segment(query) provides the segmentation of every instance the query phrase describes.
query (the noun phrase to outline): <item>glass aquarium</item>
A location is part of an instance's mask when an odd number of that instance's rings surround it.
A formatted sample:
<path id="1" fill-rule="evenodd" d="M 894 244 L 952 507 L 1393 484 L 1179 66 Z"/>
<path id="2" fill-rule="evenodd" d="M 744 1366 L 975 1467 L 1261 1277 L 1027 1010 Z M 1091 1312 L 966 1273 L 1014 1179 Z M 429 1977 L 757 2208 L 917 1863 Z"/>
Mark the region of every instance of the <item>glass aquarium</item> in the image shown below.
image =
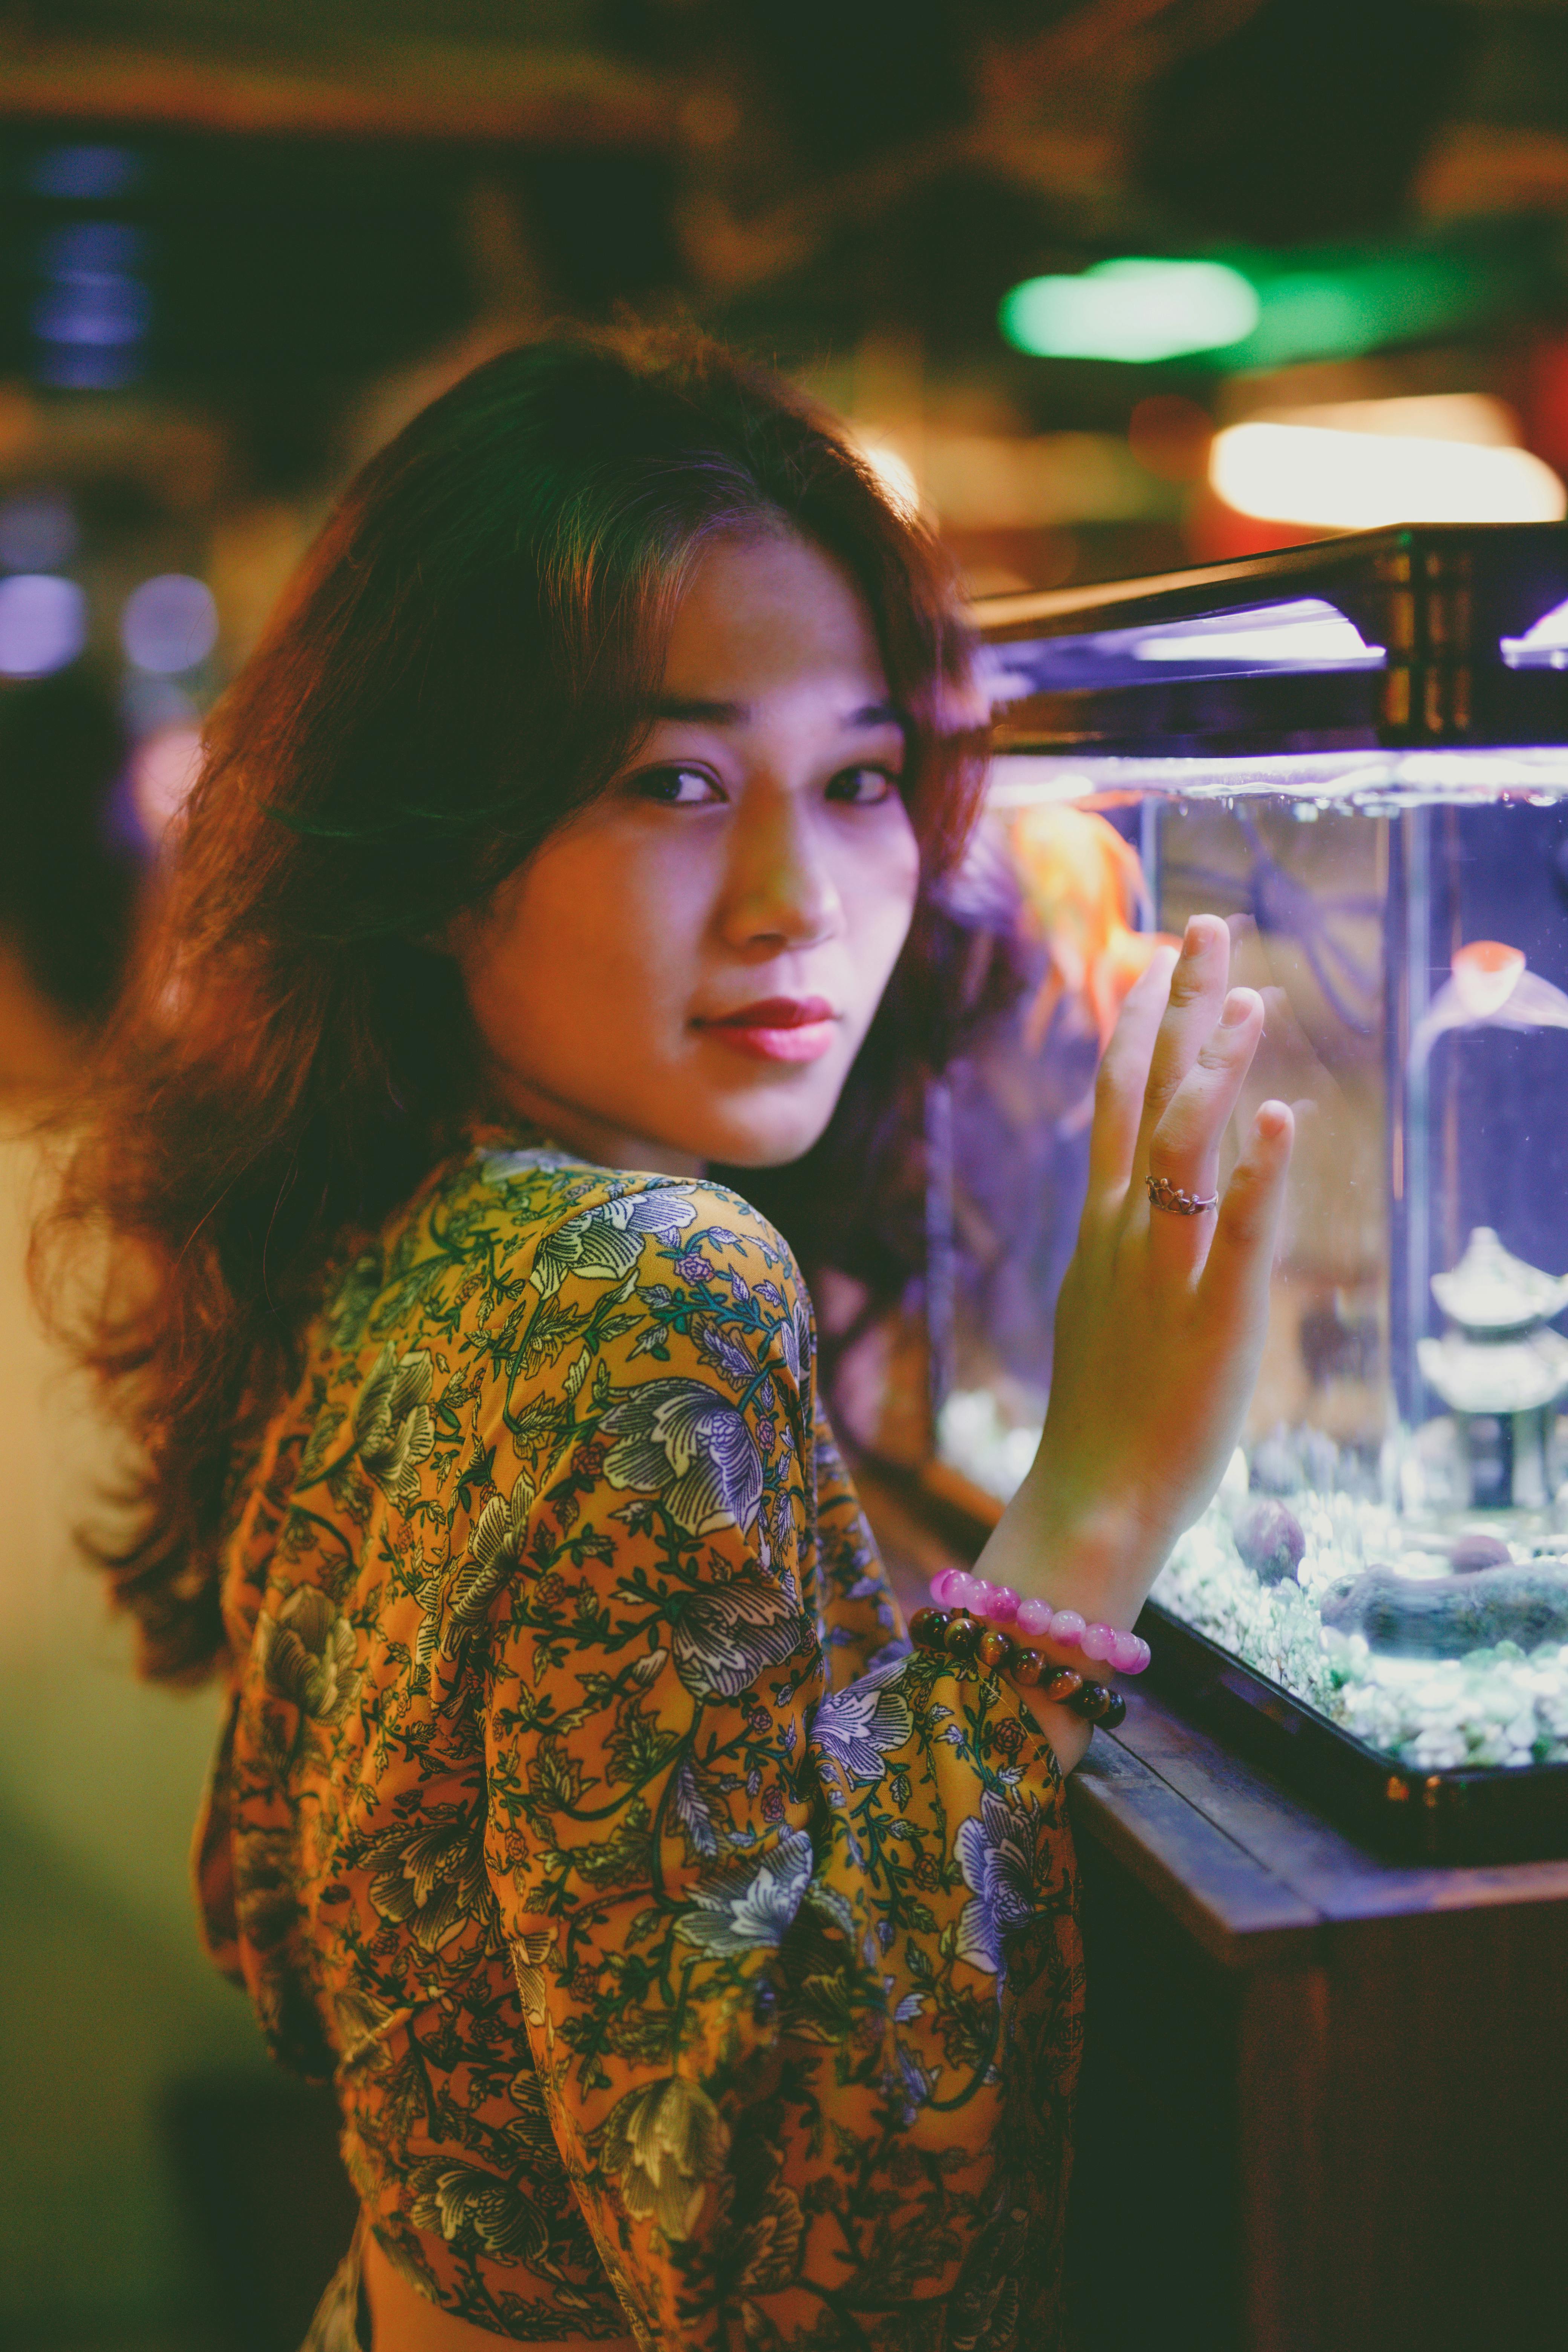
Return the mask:
<path id="1" fill-rule="evenodd" d="M 931 1108 L 931 1309 L 939 1486 L 994 1512 L 1031 1460 L 1048 1395 L 1054 1301 L 1081 1202 L 1095 1067 L 1121 1000 L 1159 938 L 1203 909 L 1228 919 L 1236 979 L 1263 992 L 1267 1026 L 1237 1128 L 1268 1094 L 1297 1106 L 1300 1133 L 1273 1284 L 1268 1344 L 1249 1417 L 1218 1496 L 1163 1570 L 1143 1626 L 1167 1675 L 1256 1727 L 1361 1820 L 1435 1853 L 1568 1850 L 1568 530 L 1504 527 L 1385 532 L 1182 576 L 982 605 L 999 746 L 982 830 L 952 891 L 960 919 L 1011 930 L 1020 979 L 1016 1002 L 950 1074 Z"/>

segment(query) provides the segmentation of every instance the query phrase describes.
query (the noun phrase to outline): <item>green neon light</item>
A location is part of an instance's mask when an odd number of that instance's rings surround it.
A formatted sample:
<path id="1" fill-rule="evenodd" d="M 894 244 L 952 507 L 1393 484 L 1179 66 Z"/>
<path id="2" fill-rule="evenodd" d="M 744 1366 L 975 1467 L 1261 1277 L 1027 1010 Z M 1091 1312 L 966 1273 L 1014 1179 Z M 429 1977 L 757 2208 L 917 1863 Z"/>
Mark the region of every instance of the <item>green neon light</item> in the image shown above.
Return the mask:
<path id="1" fill-rule="evenodd" d="M 1310 261 L 1280 266 L 1257 255 L 1242 263 L 1260 299 L 1258 325 L 1245 338 L 1215 355 L 1216 363 L 1227 369 L 1274 366 L 1303 359 L 1357 355 L 1382 345 L 1462 329 L 1497 308 L 1496 275 L 1458 253 L 1405 251 L 1402 253 L 1313 257 Z"/>
<path id="2" fill-rule="evenodd" d="M 1011 290 L 1000 308 L 1001 332 L 1016 348 L 1037 356 L 1147 363 L 1193 357 L 1223 370 L 1271 367 L 1308 359 L 1353 356 L 1386 345 L 1462 331 L 1529 301 L 1540 289 L 1542 263 L 1521 240 L 1479 240 L 1473 236 L 1441 247 L 1317 248 L 1289 253 L 1237 252 L 1205 260 L 1113 259 L 1077 275 L 1034 278 Z"/>
<path id="3" fill-rule="evenodd" d="M 1024 282 L 1003 300 L 1000 316 L 1003 334 L 1016 348 L 1035 355 L 1112 360 L 1141 363 L 1168 360 L 1236 342 L 1256 331 L 1262 318 L 1255 288 L 1237 270 L 1219 262 L 1125 257 L 1100 263 L 1079 276 L 1041 277 Z"/>

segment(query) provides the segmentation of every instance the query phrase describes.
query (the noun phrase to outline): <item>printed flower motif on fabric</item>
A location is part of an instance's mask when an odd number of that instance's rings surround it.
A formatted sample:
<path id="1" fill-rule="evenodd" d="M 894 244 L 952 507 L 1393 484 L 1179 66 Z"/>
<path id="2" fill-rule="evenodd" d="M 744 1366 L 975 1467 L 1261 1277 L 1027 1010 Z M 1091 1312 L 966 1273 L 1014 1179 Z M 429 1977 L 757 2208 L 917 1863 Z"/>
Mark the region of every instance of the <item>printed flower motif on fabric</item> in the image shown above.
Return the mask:
<path id="1" fill-rule="evenodd" d="M 301 1386 L 237 1487 L 224 1601 L 242 1663 L 200 1853 L 209 1943 L 250 1991 L 279 2055 L 337 2078 L 349 2168 L 388 2254 L 444 2308 L 515 2340 L 638 2335 L 647 2346 L 900 2352 L 937 2340 L 1045 2349 L 1051 2345 L 1080 1991 L 1071 1854 L 1054 1763 L 1015 1691 L 913 1656 L 816 1392 L 816 1343 L 805 1289 L 777 1234 L 735 1196 L 701 1183 L 612 1175 L 550 1150 L 486 1148 L 442 1170 L 380 1235 L 355 1245 L 308 1341 Z"/>
<path id="2" fill-rule="evenodd" d="M 720 1394 L 696 1380 L 666 1378 L 645 1381 L 611 1402 L 599 1425 L 616 1440 L 604 1458 L 603 1475 L 612 1486 L 656 1495 L 684 1534 L 700 1537 L 731 1527 L 748 1532 L 755 1521 L 763 1485 L 763 1456 L 741 1413 Z M 742 1349 L 724 1341 L 742 1380 L 753 1370 Z"/>
<path id="3" fill-rule="evenodd" d="M 309 1718 L 331 1729 L 343 1721 L 358 1695 L 362 1676 L 352 1669 L 356 1647 L 353 1631 L 322 1591 L 305 1585 L 294 1589 L 275 1617 L 263 1615 L 257 1623 L 256 1656 L 268 1688 L 299 1706 Z"/>
<path id="4" fill-rule="evenodd" d="M 887 1758 L 905 1747 L 914 1727 L 910 1707 L 901 1690 L 887 1686 L 887 1674 L 897 1667 L 865 1676 L 860 1682 L 826 1698 L 816 1713 L 811 1733 L 817 1747 L 838 1765 L 853 1786 L 875 1783 L 883 1778 Z"/>
<path id="5" fill-rule="evenodd" d="M 988 1790 L 981 1800 L 980 1816 L 960 1823 L 955 1843 L 964 1880 L 972 1895 L 960 1918 L 957 1944 L 959 1955 L 994 1976 L 1003 1969 L 1003 1939 L 1007 1930 L 1028 1924 L 1037 1903 L 1037 1809 L 1006 1802 Z"/>

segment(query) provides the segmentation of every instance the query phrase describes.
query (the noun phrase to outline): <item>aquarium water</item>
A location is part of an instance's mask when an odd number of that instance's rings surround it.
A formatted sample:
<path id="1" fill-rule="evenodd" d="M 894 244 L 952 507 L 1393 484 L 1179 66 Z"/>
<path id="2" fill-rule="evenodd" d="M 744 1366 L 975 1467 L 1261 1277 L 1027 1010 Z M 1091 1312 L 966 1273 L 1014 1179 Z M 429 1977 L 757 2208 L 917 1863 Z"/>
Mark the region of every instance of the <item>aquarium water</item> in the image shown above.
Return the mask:
<path id="1" fill-rule="evenodd" d="M 1298 1141 L 1272 1285 L 1268 1336 L 1252 1410 L 1220 1493 L 1177 1544 L 1153 1591 L 1162 1606 L 1372 1747 L 1421 1771 L 1568 1760 L 1568 751 L 1466 750 L 1185 759 L 1013 757 L 997 761 L 982 832 L 952 891 L 959 917 L 1010 930 L 1017 966 L 1016 1000 L 948 1076 L 934 1126 L 931 1297 L 942 1458 L 997 1498 L 1014 1491 L 1031 1462 L 1048 1397 L 1054 1302 L 1082 1202 L 1095 1066 L 1121 1002 L 1160 934 L 1175 936 L 1194 911 L 1222 915 L 1233 934 L 1233 980 L 1263 992 L 1266 1030 L 1220 1172 L 1259 1101 L 1272 1095 L 1297 1106 Z"/>

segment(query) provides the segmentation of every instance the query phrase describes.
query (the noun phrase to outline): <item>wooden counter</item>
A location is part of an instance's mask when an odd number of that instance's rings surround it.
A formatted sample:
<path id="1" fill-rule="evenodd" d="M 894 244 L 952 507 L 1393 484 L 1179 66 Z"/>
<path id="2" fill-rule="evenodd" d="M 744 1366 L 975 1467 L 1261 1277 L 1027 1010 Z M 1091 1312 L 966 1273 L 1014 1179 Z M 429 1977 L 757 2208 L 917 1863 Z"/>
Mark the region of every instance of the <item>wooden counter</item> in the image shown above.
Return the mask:
<path id="1" fill-rule="evenodd" d="M 1436 2352 L 1451 2345 L 1479 2352 L 1521 2341 L 1568 2345 L 1568 1862 L 1456 1870 L 1385 1864 L 1339 1834 L 1321 1815 L 1152 1696 L 1134 1692 L 1120 1733 L 1100 1735 L 1069 1786 L 1085 1886 L 1088 2032 L 1070 2255 L 1082 2352 L 1158 2346 L 1171 2352 Z"/>
<path id="2" fill-rule="evenodd" d="M 1568 1861 L 1459 1869 L 1384 1863 L 1147 1689 L 1132 1684 L 1121 1730 L 1098 1734 L 1068 1788 L 1084 1884 L 1088 2030 L 1068 2253 L 1079 2352 L 1523 2352 L 1568 2348 Z M 934 1570 L 973 1559 L 973 1545 L 907 1482 L 860 1468 L 861 1496 L 905 1606 L 919 1606 Z"/>

